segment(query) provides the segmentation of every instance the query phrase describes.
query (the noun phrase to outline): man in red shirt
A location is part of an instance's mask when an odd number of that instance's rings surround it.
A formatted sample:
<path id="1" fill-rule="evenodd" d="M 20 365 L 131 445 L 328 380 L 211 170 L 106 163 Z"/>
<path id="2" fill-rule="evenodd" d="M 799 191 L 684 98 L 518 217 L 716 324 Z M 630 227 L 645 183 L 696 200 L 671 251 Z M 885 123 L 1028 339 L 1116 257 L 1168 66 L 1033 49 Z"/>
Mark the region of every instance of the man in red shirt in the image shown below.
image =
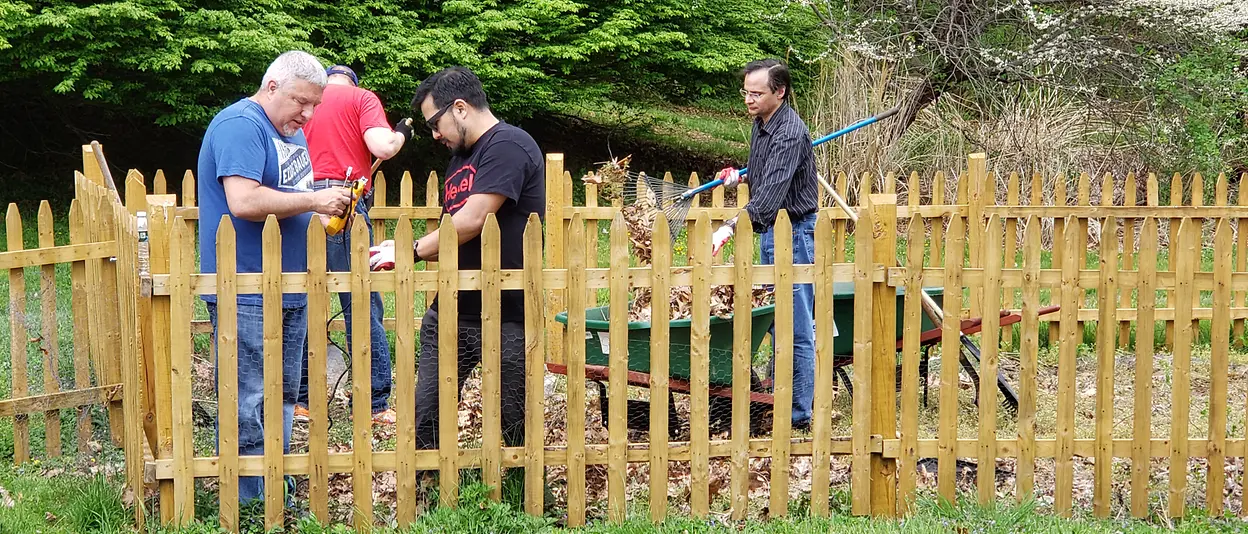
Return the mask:
<path id="1" fill-rule="evenodd" d="M 336 65 L 327 69 L 328 83 L 314 117 L 303 128 L 308 143 L 313 169 L 312 190 L 347 186 L 347 168 L 351 167 L 351 180 L 365 175 L 370 180 L 356 212 L 369 229 L 369 246 L 373 245 L 373 232 L 368 210 L 371 205 L 372 186 L 370 173 L 372 156 L 385 161 L 397 154 L 412 135 L 411 118 L 402 119 L 391 129 L 379 98 L 371 91 L 358 87 L 358 77 L 348 66 Z M 394 425 L 396 418 L 394 410 L 387 405 L 392 386 L 390 349 L 382 322 L 384 309 L 380 293 L 373 292 L 370 299 L 371 385 L 373 422 Z M 327 269 L 332 272 L 351 270 L 349 227 L 336 235 L 327 237 Z M 308 414 L 307 353 L 305 343 L 303 373 L 295 414 L 296 419 L 307 421 Z M 339 298 L 345 319 L 348 347 L 351 343 L 352 318 L 350 293 L 340 293 Z"/>

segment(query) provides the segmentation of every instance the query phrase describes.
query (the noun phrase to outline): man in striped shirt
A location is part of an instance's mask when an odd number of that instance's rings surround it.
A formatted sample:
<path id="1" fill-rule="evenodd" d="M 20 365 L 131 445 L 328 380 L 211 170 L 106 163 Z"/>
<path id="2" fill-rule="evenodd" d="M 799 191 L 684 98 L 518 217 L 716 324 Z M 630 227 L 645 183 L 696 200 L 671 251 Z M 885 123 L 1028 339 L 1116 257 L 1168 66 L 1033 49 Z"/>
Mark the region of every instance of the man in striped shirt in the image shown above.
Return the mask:
<path id="1" fill-rule="evenodd" d="M 751 198 L 745 207 L 755 232 L 761 234 L 761 260 L 763 264 L 773 264 L 775 245 L 774 225 L 779 210 L 786 210 L 792 222 L 793 264 L 811 264 L 814 260 L 814 229 L 819 205 L 815 161 L 808 128 L 791 106 L 791 77 L 788 67 L 774 58 L 750 62 L 743 70 L 744 83 L 741 92 L 750 115 L 754 118 L 748 163 Z M 808 429 L 811 423 L 815 367 L 814 334 L 814 290 L 811 284 L 794 285 L 794 348 L 793 397 L 792 420 L 795 429 Z M 715 254 L 732 235 L 736 224 L 734 219 L 715 232 Z M 733 188 L 745 180 L 735 168 L 725 168 L 716 176 L 725 180 L 725 186 Z"/>

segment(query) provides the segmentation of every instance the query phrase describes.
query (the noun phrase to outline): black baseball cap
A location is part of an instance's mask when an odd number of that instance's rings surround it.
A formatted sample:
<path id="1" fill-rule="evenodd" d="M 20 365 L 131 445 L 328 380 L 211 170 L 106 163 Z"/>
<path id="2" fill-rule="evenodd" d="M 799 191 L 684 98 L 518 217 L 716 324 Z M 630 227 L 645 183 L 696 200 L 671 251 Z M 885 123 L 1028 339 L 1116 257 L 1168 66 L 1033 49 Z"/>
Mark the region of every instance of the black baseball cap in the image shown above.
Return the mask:
<path id="1" fill-rule="evenodd" d="M 353 85 L 358 86 L 358 77 L 354 71 L 350 67 L 343 65 L 334 65 L 326 69 L 326 75 L 342 74 L 348 76 L 352 81 Z"/>

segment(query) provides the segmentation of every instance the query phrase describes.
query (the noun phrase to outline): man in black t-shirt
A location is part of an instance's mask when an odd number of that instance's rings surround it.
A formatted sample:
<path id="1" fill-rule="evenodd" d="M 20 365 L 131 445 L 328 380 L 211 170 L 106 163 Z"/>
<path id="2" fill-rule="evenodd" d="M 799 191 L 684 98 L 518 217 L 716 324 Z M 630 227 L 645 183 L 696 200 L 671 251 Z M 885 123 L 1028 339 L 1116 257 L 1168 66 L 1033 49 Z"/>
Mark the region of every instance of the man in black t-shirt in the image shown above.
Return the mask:
<path id="1" fill-rule="evenodd" d="M 495 213 L 501 236 L 500 260 L 503 269 L 523 269 L 523 237 L 529 214 L 542 214 L 545 207 L 544 158 L 533 138 L 520 128 L 501 122 L 492 114 L 479 78 L 465 67 L 452 67 L 434 74 L 420 84 L 411 105 L 422 113 L 434 137 L 453 152 L 444 183 L 443 213 L 450 214 L 460 242 L 458 257 L 459 269 L 481 269 L 481 233 L 488 213 Z M 524 444 L 525 352 L 523 290 L 505 290 L 501 297 L 501 408 L 503 441 L 510 447 Z M 436 298 L 422 319 L 416 399 L 417 413 L 416 444 L 419 449 L 437 448 L 438 431 L 438 302 Z M 460 391 L 467 376 L 481 360 L 482 327 L 480 290 L 458 292 L 458 374 Z M 437 261 L 439 232 L 435 230 L 414 242 L 415 260 Z M 393 269 L 394 241 L 387 241 L 370 250 L 372 269 Z"/>

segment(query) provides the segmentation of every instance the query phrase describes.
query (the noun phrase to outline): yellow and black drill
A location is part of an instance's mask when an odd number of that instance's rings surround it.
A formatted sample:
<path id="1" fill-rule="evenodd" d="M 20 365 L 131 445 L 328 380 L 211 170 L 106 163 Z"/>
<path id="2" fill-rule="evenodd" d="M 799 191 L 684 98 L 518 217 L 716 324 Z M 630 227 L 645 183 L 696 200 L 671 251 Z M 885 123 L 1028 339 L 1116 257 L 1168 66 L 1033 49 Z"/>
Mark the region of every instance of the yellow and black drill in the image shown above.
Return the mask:
<path id="1" fill-rule="evenodd" d="M 343 229 L 349 227 L 354 217 L 358 202 L 360 202 L 363 196 L 367 186 L 367 177 L 362 177 L 357 179 L 352 182 L 351 177 L 352 171 L 352 167 L 348 167 L 346 171 L 346 182 L 351 184 L 352 198 L 348 206 L 344 215 L 333 217 L 326 226 L 326 233 L 331 236 L 339 234 Z"/>

